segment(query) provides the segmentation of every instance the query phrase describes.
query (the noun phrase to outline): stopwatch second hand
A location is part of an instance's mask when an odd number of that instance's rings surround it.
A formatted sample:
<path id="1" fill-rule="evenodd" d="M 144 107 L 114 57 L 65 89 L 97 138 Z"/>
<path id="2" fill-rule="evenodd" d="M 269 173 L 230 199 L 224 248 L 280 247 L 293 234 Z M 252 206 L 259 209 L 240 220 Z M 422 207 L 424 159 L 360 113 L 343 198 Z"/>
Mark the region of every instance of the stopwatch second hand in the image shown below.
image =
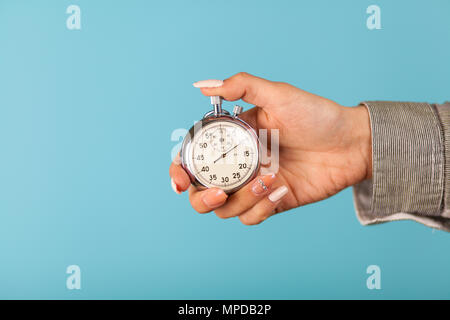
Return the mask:
<path id="1" fill-rule="evenodd" d="M 222 154 L 219 158 L 214 161 L 214 164 L 218 161 L 223 158 L 225 158 L 226 155 L 233 150 L 238 146 L 239 146 L 241 142 L 240 142 L 226 152 Z"/>

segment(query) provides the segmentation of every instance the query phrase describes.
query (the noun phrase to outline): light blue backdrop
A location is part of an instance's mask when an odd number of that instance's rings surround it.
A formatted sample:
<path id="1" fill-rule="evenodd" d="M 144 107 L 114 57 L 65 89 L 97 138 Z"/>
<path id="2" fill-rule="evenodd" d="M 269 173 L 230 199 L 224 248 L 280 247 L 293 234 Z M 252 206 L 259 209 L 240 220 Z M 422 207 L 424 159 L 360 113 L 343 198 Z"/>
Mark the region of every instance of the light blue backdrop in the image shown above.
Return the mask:
<path id="1" fill-rule="evenodd" d="M 246 71 L 266 78 L 288 82 L 346 105 L 355 105 L 361 100 L 380 99 L 440 102 L 450 98 L 450 1 L 389 1 L 385 0 L 305 1 L 112 1 L 72 0 L 34 1 L 0 0 L 0 298 L 49 298 L 70 299 L 113 298 L 245 299 L 340 298 L 450 298 L 450 235 L 412 222 L 399 222 L 364 228 L 356 220 L 350 188 L 326 201 L 281 214 L 256 227 L 245 227 L 236 220 L 221 220 L 213 215 L 198 215 L 189 205 L 186 195 L 178 196 L 171 190 L 168 174 L 171 148 L 178 142 L 170 141 L 173 129 L 187 128 L 209 108 L 208 99 L 192 86 L 193 81 L 212 78 L 225 78 L 239 71 Z M 369 291 L 366 286 L 366 267 L 372 264 L 380 265 L 382 273 L 382 291 Z M 66 267 L 73 264 L 80 265 L 82 274 L 82 290 L 66 290 Z M 366 9 L 371 3 L 381 6 L 382 29 L 370 31 L 366 26 Z M 81 7 L 81 30 L 68 30 L 66 9 L 71 3 Z"/>

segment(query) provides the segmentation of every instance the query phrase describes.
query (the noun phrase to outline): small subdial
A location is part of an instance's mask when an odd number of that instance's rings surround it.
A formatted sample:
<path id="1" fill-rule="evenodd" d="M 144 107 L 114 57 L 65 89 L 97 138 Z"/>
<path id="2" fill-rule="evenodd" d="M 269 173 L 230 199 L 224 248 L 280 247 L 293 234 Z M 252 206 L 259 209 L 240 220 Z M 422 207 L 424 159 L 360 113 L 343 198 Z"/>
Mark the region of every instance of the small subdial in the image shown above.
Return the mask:
<path id="1" fill-rule="evenodd" d="M 208 135 L 209 141 L 214 150 L 220 153 L 223 153 L 233 146 L 234 139 L 233 139 L 231 133 L 230 135 L 230 131 L 223 127 L 218 128 Z"/>

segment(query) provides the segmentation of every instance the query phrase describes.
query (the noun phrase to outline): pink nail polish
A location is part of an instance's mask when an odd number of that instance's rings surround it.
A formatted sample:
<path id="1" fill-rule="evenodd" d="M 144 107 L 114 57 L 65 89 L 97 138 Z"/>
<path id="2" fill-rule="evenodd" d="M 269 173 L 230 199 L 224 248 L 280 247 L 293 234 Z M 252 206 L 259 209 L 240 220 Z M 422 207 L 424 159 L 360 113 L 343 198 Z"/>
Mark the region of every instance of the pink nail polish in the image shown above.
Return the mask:
<path id="1" fill-rule="evenodd" d="M 253 183 L 252 188 L 251 188 L 253 193 L 258 196 L 263 194 L 267 192 L 270 188 L 275 179 L 275 175 L 274 173 L 271 173 L 264 175 L 257 178 Z"/>
<path id="2" fill-rule="evenodd" d="M 288 188 L 285 186 L 281 186 L 272 192 L 268 197 L 268 199 L 272 202 L 276 202 L 283 198 L 288 192 Z"/>
<path id="3" fill-rule="evenodd" d="M 173 163 L 179 165 L 181 164 L 181 161 L 180 154 L 178 153 L 173 160 Z"/>
<path id="4" fill-rule="evenodd" d="M 223 85 L 223 81 L 221 80 L 209 79 L 211 80 L 205 80 L 199 81 L 194 83 L 193 86 L 197 88 L 212 88 L 219 87 Z"/>

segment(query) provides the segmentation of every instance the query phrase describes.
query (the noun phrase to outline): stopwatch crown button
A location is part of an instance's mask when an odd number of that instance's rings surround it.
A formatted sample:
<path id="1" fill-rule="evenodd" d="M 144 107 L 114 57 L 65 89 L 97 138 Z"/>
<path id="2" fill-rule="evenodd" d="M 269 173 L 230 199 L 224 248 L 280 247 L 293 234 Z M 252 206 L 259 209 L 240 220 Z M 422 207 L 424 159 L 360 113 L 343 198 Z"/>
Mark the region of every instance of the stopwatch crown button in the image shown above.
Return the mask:
<path id="1" fill-rule="evenodd" d="M 210 97 L 211 101 L 211 104 L 214 105 L 221 105 L 222 103 L 222 98 L 219 96 L 212 96 Z"/>
<path id="2" fill-rule="evenodd" d="M 233 114 L 235 117 L 242 113 L 243 109 L 244 108 L 238 105 L 235 105 L 233 109 Z"/>
<path id="3" fill-rule="evenodd" d="M 221 115 L 223 111 L 222 110 L 222 98 L 219 96 L 211 96 L 211 103 L 213 106 L 214 110 L 214 114 L 216 117 Z"/>

